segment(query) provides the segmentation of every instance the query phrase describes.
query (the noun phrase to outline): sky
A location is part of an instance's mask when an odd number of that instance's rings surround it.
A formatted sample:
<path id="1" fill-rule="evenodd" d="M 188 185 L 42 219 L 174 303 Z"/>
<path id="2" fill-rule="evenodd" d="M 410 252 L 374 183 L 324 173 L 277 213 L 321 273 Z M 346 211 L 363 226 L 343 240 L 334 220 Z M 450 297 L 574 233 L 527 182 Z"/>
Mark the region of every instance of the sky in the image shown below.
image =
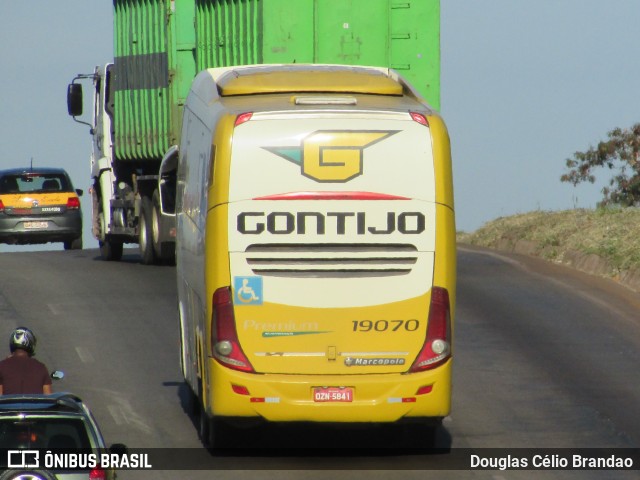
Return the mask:
<path id="1" fill-rule="evenodd" d="M 597 184 L 576 187 L 560 182 L 567 158 L 606 139 L 607 132 L 617 127 L 628 127 L 640 121 L 640 0 L 441 0 L 441 112 L 448 126 L 452 144 L 457 229 L 469 232 L 496 218 L 536 210 L 561 210 L 573 208 L 593 208 L 600 197 L 607 173 L 599 172 Z M 87 191 L 91 183 L 89 158 L 91 145 L 87 127 L 73 122 L 66 109 L 66 87 L 77 73 L 91 73 L 95 65 L 107 63 L 113 57 L 112 2 L 105 0 L 66 0 L 62 2 L 23 0 L 5 5 L 0 20 L 0 109 L 1 169 L 24 165 L 57 166 L 67 169 L 76 187 Z M 86 192 L 82 198 L 85 248 L 97 247 L 97 241 L 90 235 L 90 198 Z M 38 249 L 43 247 L 0 245 L 0 251 Z M 60 249 L 62 244 L 49 244 L 46 249 Z"/>

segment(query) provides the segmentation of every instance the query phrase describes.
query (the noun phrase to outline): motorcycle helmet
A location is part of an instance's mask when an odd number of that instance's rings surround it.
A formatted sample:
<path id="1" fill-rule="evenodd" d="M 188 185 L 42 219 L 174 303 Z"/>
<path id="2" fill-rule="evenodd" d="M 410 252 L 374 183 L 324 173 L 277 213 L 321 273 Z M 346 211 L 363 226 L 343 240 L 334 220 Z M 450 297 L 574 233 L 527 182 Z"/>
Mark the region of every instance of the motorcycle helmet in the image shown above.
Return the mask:
<path id="1" fill-rule="evenodd" d="M 36 338 L 32 331 L 25 327 L 17 327 L 12 333 L 10 339 L 10 350 L 12 353 L 17 349 L 21 349 L 27 351 L 30 356 L 33 356 L 35 353 L 36 342 Z"/>

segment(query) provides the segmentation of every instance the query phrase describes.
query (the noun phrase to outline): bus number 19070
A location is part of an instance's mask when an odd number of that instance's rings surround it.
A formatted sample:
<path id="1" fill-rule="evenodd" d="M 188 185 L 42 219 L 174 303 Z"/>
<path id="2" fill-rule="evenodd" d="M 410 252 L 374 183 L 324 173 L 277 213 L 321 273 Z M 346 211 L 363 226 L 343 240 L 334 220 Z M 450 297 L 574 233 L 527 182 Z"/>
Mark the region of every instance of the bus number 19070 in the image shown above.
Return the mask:
<path id="1" fill-rule="evenodd" d="M 378 320 L 374 321 L 370 320 L 353 320 L 352 323 L 354 332 L 369 332 L 373 331 L 377 332 L 396 331 L 403 330 L 412 332 L 417 330 L 419 327 L 419 321 L 415 319 L 410 319 L 408 320 Z"/>

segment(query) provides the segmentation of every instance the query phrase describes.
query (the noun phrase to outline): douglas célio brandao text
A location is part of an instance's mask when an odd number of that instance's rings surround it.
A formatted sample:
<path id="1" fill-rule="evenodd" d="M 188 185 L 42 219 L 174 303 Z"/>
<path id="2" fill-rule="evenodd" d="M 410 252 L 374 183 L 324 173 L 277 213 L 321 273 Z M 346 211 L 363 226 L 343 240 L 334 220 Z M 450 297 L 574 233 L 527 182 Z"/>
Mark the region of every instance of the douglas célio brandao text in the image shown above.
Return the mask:
<path id="1" fill-rule="evenodd" d="M 521 469 L 581 469 L 585 470 L 594 469 L 634 469 L 634 459 L 630 457 L 620 456 L 613 454 L 602 456 L 591 456 L 573 453 L 568 455 L 556 454 L 534 454 L 522 456 L 513 455 L 495 456 L 489 456 L 474 454 L 470 454 L 470 469 L 494 469 L 498 470 Z"/>

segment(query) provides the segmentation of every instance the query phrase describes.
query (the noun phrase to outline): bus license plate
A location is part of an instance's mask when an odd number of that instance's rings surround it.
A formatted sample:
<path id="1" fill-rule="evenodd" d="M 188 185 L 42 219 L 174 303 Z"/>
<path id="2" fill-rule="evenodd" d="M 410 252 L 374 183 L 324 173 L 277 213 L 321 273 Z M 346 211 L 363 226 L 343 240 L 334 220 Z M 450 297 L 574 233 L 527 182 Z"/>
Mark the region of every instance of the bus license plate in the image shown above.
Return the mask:
<path id="1" fill-rule="evenodd" d="M 48 228 L 48 222 L 46 221 L 27 221 L 29 222 L 24 222 L 24 228 L 27 229 L 44 229 Z"/>
<path id="2" fill-rule="evenodd" d="M 313 396 L 314 402 L 353 402 L 353 389 L 348 387 L 315 387 L 313 390 Z"/>

